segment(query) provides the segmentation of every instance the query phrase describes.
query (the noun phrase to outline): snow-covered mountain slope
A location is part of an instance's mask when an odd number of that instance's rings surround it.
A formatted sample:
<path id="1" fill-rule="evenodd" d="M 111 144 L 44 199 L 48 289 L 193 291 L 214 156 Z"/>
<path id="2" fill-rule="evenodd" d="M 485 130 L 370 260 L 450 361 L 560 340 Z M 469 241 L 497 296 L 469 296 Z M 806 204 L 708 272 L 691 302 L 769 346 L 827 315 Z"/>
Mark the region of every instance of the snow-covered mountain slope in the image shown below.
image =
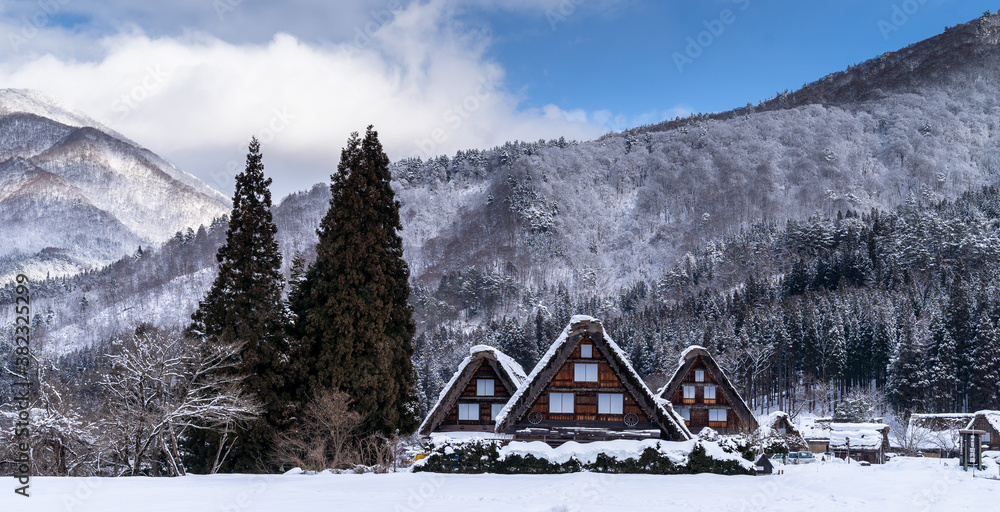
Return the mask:
<path id="1" fill-rule="evenodd" d="M 34 277 L 71 274 L 87 269 L 105 265 L 134 252 L 139 246 L 163 242 L 179 231 L 208 224 L 229 212 L 228 198 L 144 148 L 82 114 L 36 92 L 0 89 L 0 218 L 4 221 L 0 244 L 0 281 L 19 269 L 32 273 Z M 63 254 L 58 264 L 53 266 L 52 254 Z"/>

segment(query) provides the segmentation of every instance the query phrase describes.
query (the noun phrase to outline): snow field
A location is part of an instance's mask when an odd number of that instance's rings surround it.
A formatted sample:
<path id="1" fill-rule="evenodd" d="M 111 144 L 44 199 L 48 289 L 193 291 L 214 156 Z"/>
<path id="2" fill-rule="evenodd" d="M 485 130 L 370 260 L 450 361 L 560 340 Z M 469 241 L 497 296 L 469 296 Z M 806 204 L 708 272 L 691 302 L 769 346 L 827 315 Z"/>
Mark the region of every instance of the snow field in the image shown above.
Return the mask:
<path id="1" fill-rule="evenodd" d="M 0 509 L 37 512 L 76 511 L 124 512 L 189 511 L 193 512 L 310 511 L 456 511 L 499 512 L 522 511 L 561 512 L 646 510 L 725 511 L 895 511 L 918 512 L 926 511 L 995 510 L 1000 500 L 1000 481 L 959 471 L 955 460 L 898 458 L 883 466 L 862 467 L 855 464 L 827 463 L 783 467 L 786 474 L 760 477 L 704 475 L 657 476 L 581 473 L 561 475 L 448 475 L 423 473 L 361 474 L 214 475 L 173 478 L 66 478 L 48 477 L 32 479 L 30 499 L 13 494 L 13 481 L 9 480 L 0 496 Z M 988 471 L 993 478 L 998 478 L 995 464 Z"/>

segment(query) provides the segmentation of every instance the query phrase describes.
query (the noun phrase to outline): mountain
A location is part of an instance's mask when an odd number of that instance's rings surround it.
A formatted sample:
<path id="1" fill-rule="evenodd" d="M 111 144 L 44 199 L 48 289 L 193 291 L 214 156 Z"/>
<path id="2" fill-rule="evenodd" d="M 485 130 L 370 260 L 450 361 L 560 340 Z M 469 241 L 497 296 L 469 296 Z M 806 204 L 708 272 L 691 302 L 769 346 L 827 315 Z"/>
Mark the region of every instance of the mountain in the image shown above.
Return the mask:
<path id="1" fill-rule="evenodd" d="M 4 227 L 0 244 L 0 281 L 5 281 L 15 272 L 25 272 L 34 278 L 72 274 L 106 265 L 134 252 L 141 246 L 162 243 L 179 231 L 208 224 L 229 212 L 228 198 L 134 142 L 88 117 L 34 91 L 7 89 L 0 91 L 0 217 Z"/>
<path id="2" fill-rule="evenodd" d="M 620 312 L 630 308 L 638 289 L 650 293 L 679 279 L 675 265 L 711 267 L 726 261 L 728 276 L 741 275 L 733 261 L 770 258 L 775 236 L 787 222 L 838 217 L 838 213 L 890 211 L 905 203 L 928 205 L 952 200 L 969 191 L 997 185 L 1000 175 L 1000 16 L 987 16 L 947 30 L 944 34 L 855 66 L 749 108 L 676 120 L 583 142 L 561 140 L 510 143 L 488 150 L 471 150 L 427 160 L 409 159 L 391 165 L 403 223 L 404 256 L 410 264 L 419 331 L 456 323 L 461 329 L 483 327 L 494 333 L 493 320 L 558 317 L 577 312 Z M 182 236 L 162 251 L 124 260 L 99 273 L 37 285 L 38 311 L 53 311 L 46 328 L 53 345 L 85 344 L 144 318 L 165 325 L 182 325 L 212 280 L 214 246 L 222 236 L 218 226 L 208 232 Z M 58 164 L 85 153 L 81 146 L 130 157 L 153 180 L 169 172 L 136 146 L 96 126 L 76 127 L 34 113 L 6 114 L 0 122 L 30 124 L 32 130 L 0 130 L 0 158 L 5 159 L 0 190 L 27 187 L 21 208 L 30 210 L 45 199 L 56 203 L 38 211 L 78 208 L 93 215 L 87 226 L 100 225 L 105 232 L 65 229 L 63 248 L 79 236 L 88 247 L 131 248 L 144 235 L 128 216 L 86 194 L 101 185 Z M 309 257 L 316 240 L 315 230 L 329 203 L 328 185 L 321 184 L 285 198 L 273 210 L 286 267 L 297 252 Z M 76 252 L 45 251 L 36 242 L 33 256 L 51 266 Z M 736 259 L 721 240 L 743 232 L 750 232 Z M 23 236 L 57 227 L 30 231 L 42 219 L 21 224 Z M 762 224 L 770 226 L 753 242 L 753 229 Z M 81 174 L 94 175 L 93 165 L 81 165 Z M 770 279 L 780 279 L 783 270 L 771 267 Z M 0 306 L 0 324 L 10 320 Z M 145 214 L 139 204 L 130 211 Z M 10 298 L 0 293 L 0 305 Z"/>

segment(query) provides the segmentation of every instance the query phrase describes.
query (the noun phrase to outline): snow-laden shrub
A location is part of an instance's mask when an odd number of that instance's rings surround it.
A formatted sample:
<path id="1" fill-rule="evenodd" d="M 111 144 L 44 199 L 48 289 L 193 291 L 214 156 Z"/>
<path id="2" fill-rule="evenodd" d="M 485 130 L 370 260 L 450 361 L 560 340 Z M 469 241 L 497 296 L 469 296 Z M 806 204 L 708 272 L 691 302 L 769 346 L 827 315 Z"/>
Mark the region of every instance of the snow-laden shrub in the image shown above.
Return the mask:
<path id="1" fill-rule="evenodd" d="M 751 475 L 755 473 L 749 461 L 744 459 L 738 445 L 726 446 L 701 440 L 684 442 L 652 441 L 614 441 L 584 445 L 573 443 L 571 449 L 551 448 L 539 442 L 529 443 L 517 442 L 506 445 L 497 440 L 476 440 L 461 442 L 447 440 L 439 444 L 429 443 L 425 445 L 428 455 L 414 465 L 414 472 L 522 474 L 557 474 L 584 471 L 625 474 L 677 474 L 710 473 L 729 475 Z"/>

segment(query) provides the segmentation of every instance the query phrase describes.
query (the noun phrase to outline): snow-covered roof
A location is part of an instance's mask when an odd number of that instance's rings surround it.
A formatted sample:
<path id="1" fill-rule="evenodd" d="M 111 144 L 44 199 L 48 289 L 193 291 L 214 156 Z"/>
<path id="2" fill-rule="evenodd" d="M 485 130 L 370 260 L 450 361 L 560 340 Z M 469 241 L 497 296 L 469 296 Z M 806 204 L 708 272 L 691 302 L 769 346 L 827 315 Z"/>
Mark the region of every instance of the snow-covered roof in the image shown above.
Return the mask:
<path id="1" fill-rule="evenodd" d="M 520 386 L 497 416 L 496 422 L 498 426 L 504 423 L 507 417 L 518 402 L 527 391 L 530 383 L 535 381 L 569 339 L 571 330 L 575 325 L 586 322 L 601 324 L 599 320 L 589 315 L 574 315 L 560 335 L 541 358 L 531 372 L 524 381 L 524 385 Z M 607 347 L 624 366 L 624 370 L 634 376 L 634 380 L 640 388 L 640 392 L 646 393 L 660 409 L 664 415 L 682 435 L 686 435 L 688 439 L 693 437 L 678 414 L 673 409 L 671 404 L 659 400 L 640 377 L 619 345 L 604 330 L 603 339 Z"/>
<path id="2" fill-rule="evenodd" d="M 449 381 L 445 385 L 440 392 L 438 398 L 419 427 L 417 432 L 424 432 L 434 417 L 437 410 L 442 407 L 442 403 L 461 377 L 467 368 L 474 360 L 478 360 L 487 355 L 492 355 L 500 367 L 512 381 L 514 386 L 519 389 L 525 381 L 525 374 L 522 366 L 497 348 L 484 345 L 475 345 L 470 350 L 470 355 L 463 359 Z"/>
<path id="3" fill-rule="evenodd" d="M 597 319 L 586 315 L 574 315 L 557 339 L 540 359 L 529 375 L 525 378 L 524 383 L 526 384 L 534 381 L 562 346 L 567 342 L 572 326 L 578 323 L 588 321 L 597 322 Z M 502 423 L 515 404 L 522 396 L 526 391 L 527 385 L 521 385 L 496 417 L 496 422 L 498 425 Z M 614 343 L 606 336 L 604 337 L 610 342 L 609 346 Z"/>
<path id="4" fill-rule="evenodd" d="M 521 365 L 512 358 L 501 351 L 493 347 L 485 345 L 476 345 L 471 348 L 469 359 L 482 352 L 488 352 L 492 353 L 497 361 L 504 369 L 513 381 L 518 388 L 525 381 L 526 375 Z"/>
<path id="5" fill-rule="evenodd" d="M 885 438 L 884 431 L 890 427 L 886 424 L 876 423 L 831 423 L 829 434 L 829 445 L 831 449 L 844 448 L 849 444 L 852 449 L 877 449 L 883 446 Z"/>
<path id="6" fill-rule="evenodd" d="M 681 352 L 678 361 L 678 368 L 683 367 L 686 361 L 689 354 L 697 350 L 708 352 L 708 351 L 705 347 L 698 345 L 691 345 Z"/>
<path id="7" fill-rule="evenodd" d="M 985 417 L 986 421 L 992 426 L 992 428 L 1000 432 L 1000 411 L 994 410 L 982 410 L 976 412 L 975 415 L 977 417 L 981 415 Z M 966 429 L 972 429 L 975 421 L 975 416 L 969 423 Z"/>

